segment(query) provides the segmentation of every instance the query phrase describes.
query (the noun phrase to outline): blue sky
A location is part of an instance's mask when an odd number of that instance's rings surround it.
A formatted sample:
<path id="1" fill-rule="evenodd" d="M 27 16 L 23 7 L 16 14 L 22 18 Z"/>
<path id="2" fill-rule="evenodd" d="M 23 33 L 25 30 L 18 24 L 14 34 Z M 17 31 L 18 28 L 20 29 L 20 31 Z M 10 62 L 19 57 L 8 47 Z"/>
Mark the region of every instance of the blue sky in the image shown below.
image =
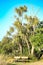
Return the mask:
<path id="1" fill-rule="evenodd" d="M 14 14 L 16 13 L 14 12 L 14 8 L 19 7 L 19 6 L 26 5 L 28 7 L 30 11 L 33 11 L 30 9 L 32 4 L 34 6 L 34 10 L 36 12 L 39 9 L 39 13 L 37 15 L 39 17 L 40 20 L 43 20 L 43 0 L 0 0 L 0 41 L 3 37 L 6 34 L 7 30 L 9 30 L 10 27 L 14 21 Z M 39 8 L 40 8 L 40 9 Z"/>

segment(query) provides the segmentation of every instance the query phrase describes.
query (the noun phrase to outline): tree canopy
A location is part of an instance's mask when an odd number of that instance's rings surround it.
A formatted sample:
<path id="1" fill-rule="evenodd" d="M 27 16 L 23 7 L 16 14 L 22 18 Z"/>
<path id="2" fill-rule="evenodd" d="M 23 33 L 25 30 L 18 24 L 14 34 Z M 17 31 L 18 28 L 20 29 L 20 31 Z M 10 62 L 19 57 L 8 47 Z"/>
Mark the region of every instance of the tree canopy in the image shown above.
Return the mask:
<path id="1" fill-rule="evenodd" d="M 0 53 L 7 54 L 11 54 L 9 53 L 16 55 L 25 55 L 29 56 L 30 55 L 34 55 L 34 50 L 36 50 L 36 49 L 40 51 L 42 48 L 43 50 L 43 24 L 42 20 L 41 23 L 37 16 L 33 16 L 33 18 L 30 14 L 30 16 L 26 14 L 27 15 L 22 15 L 27 12 L 29 12 L 26 10 L 28 10 L 26 6 L 24 5 L 25 6 L 20 6 L 20 7 L 15 9 L 16 14 L 17 12 L 16 19 L 14 22 L 12 27 L 10 27 L 10 28 L 6 35 L 2 40 L 0 43 Z M 25 23 L 22 23 L 24 19 Z M 15 28 L 17 30 L 17 34 L 15 30 Z M 18 15 L 18 16 L 17 17 L 17 15 Z M 21 18 L 20 19 L 20 17 L 21 17 Z M 21 19 L 22 19 L 22 20 L 21 21 Z M 14 33 L 15 33 L 15 34 L 14 35 Z"/>

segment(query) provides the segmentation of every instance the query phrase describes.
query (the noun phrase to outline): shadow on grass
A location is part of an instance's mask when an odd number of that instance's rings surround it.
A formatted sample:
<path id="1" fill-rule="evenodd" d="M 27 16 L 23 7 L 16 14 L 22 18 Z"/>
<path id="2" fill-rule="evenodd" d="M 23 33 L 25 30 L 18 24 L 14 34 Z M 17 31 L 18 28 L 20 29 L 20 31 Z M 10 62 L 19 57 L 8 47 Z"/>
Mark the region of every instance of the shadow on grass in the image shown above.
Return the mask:
<path id="1" fill-rule="evenodd" d="M 6 65 L 16 65 L 18 64 L 14 64 L 9 63 L 9 64 Z"/>

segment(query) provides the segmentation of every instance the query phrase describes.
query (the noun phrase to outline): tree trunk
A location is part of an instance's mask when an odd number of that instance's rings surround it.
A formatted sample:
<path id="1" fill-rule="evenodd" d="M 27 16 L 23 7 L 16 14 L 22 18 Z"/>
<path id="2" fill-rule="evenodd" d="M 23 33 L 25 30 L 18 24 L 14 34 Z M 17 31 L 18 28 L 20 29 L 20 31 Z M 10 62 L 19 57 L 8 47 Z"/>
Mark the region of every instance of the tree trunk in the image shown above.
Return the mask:
<path id="1" fill-rule="evenodd" d="M 22 47 L 20 43 L 19 42 L 20 52 L 21 56 L 22 54 Z"/>
<path id="2" fill-rule="evenodd" d="M 30 49 L 28 41 L 25 35 L 25 40 L 27 44 L 29 54 L 30 56 Z"/>
<path id="3" fill-rule="evenodd" d="M 31 53 L 32 57 L 34 53 L 34 46 L 32 46 Z"/>
<path id="4" fill-rule="evenodd" d="M 35 33 L 35 25 L 33 25 L 33 30 Z"/>

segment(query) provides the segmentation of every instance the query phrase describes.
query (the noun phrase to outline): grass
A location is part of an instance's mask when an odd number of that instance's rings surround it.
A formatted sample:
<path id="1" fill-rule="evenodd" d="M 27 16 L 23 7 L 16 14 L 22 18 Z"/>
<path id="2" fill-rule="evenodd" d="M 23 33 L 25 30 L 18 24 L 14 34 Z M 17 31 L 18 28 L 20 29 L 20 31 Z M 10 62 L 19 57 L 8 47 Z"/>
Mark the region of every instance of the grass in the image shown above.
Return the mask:
<path id="1" fill-rule="evenodd" d="M 34 58 L 31 58 L 33 59 L 29 62 L 14 62 L 14 59 L 11 57 L 6 56 L 2 55 L 0 55 L 0 65 L 6 65 L 6 61 L 7 61 L 7 65 L 37 65 L 35 64 L 39 65 L 43 65 L 43 59 L 42 57 L 39 61 Z M 27 59 L 26 61 L 28 61 Z"/>
<path id="2" fill-rule="evenodd" d="M 43 65 L 43 59 L 40 59 L 39 61 L 27 62 L 15 62 L 12 64 L 8 64 L 11 65 Z"/>
<path id="3" fill-rule="evenodd" d="M 6 64 L 9 65 L 18 65 L 16 64 Z"/>
<path id="4" fill-rule="evenodd" d="M 41 61 L 31 62 L 17 62 L 16 65 L 43 65 L 43 60 L 39 60 Z"/>

